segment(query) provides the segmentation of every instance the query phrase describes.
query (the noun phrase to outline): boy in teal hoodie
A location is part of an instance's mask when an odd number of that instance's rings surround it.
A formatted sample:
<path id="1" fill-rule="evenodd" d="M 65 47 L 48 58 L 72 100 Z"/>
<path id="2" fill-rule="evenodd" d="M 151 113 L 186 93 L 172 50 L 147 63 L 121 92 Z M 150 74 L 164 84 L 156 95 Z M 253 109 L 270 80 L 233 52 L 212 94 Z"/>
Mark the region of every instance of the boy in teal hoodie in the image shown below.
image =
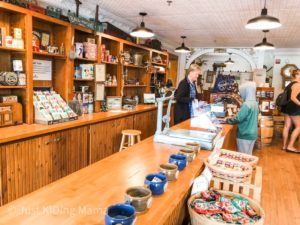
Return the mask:
<path id="1" fill-rule="evenodd" d="M 237 141 L 237 147 L 239 152 L 248 154 L 252 155 L 253 148 L 257 137 L 258 116 L 259 112 L 258 104 L 256 101 L 256 86 L 255 82 L 248 82 L 240 86 L 240 94 L 244 101 L 238 113 L 235 118 L 228 118 L 226 123 L 233 124 L 238 124 Z"/>

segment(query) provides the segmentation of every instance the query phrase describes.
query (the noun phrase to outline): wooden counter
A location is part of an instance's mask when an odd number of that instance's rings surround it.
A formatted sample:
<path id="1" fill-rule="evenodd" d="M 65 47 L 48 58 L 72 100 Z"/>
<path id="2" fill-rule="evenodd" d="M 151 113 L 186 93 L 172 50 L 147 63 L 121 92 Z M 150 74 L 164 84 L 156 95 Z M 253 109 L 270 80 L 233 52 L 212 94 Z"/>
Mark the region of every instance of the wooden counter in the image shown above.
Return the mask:
<path id="1" fill-rule="evenodd" d="M 180 147 L 165 144 L 153 143 L 153 138 L 150 137 L 126 150 L 115 154 L 48 185 L 36 191 L 10 203 L 0 208 L 0 224 L 25 224 L 36 225 L 81 224 L 104 224 L 104 217 L 106 208 L 112 204 L 124 202 L 124 194 L 126 189 L 131 186 L 139 185 L 143 185 L 145 176 L 150 173 L 158 172 L 159 164 L 167 162 L 170 154 L 177 152 Z M 199 175 L 203 167 L 202 159 L 210 154 L 210 151 L 201 151 L 197 158 L 191 163 L 180 173 L 177 181 L 168 184 L 167 192 L 158 197 L 154 197 L 152 206 L 148 212 L 137 216 L 137 224 L 143 225 L 178 224 L 182 221 L 185 211 L 186 200 L 195 177 Z M 223 129 L 223 135 L 229 135 L 232 125 L 225 125 Z M 188 128 L 190 120 L 176 126 L 175 128 Z"/>
<path id="2" fill-rule="evenodd" d="M 32 124 L 30 125 L 26 124 L 1 128 L 0 129 L 0 144 L 2 143 L 14 141 L 19 140 L 25 138 L 36 136 L 49 133 L 80 126 L 92 124 L 114 119 L 124 117 L 135 114 L 153 110 L 156 110 L 157 107 L 153 104 L 149 105 L 138 105 L 135 110 L 123 111 L 116 111 L 104 112 L 82 115 L 84 116 L 80 116 L 78 120 L 67 122 L 52 125 Z"/>

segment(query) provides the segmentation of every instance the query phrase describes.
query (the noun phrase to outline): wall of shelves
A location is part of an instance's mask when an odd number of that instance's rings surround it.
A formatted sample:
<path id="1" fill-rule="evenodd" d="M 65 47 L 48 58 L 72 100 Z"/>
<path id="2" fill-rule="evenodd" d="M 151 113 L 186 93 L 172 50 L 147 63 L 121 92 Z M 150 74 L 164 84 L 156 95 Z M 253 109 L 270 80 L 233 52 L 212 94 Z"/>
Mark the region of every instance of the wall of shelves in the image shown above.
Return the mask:
<path id="1" fill-rule="evenodd" d="M 102 33 L 97 33 L 87 28 L 71 24 L 67 22 L 4 2 L 0 1 L 0 27 L 5 27 L 11 36 L 14 27 L 22 29 L 22 38 L 24 41 L 24 49 L 11 48 L 4 45 L 0 45 L 0 71 L 12 71 L 12 59 L 20 59 L 23 63 L 24 72 L 26 75 L 26 86 L 0 86 L 0 95 L 17 95 L 23 106 L 24 123 L 32 124 L 34 119 L 33 110 L 33 94 L 34 88 L 42 88 L 40 87 L 52 88 L 62 96 L 66 101 L 73 100 L 73 91 L 79 89 L 79 86 L 85 85 L 90 86 L 90 92 L 95 92 L 97 82 L 93 79 L 77 79 L 74 77 L 75 67 L 81 64 L 98 64 L 102 63 L 106 65 L 106 73 L 112 76 L 116 76 L 117 84 L 105 84 L 105 96 L 133 96 L 138 95 L 141 102 L 144 92 L 150 92 L 151 80 L 151 76 L 154 66 L 160 66 L 165 68 L 165 74 L 168 73 L 168 64 L 169 56 L 167 52 L 162 52 L 155 50 L 115 37 Z M 69 58 L 69 52 L 74 50 L 73 44 L 77 42 L 86 42 L 88 38 L 94 38 L 97 45 L 97 59 L 76 58 L 75 60 Z M 64 52 L 54 53 L 48 53 L 46 48 L 44 51 L 33 51 L 33 31 L 37 31 L 44 32 L 49 34 L 49 45 L 59 47 L 63 44 L 64 48 Z M 52 80 L 33 80 L 33 59 L 47 60 L 51 61 L 52 67 Z M 143 65 L 135 65 L 131 63 L 125 65 L 119 56 L 126 51 L 130 52 L 132 56 L 136 53 L 143 54 Z M 95 112 L 99 112 L 100 108 L 100 102 L 95 101 L 94 105 Z M 128 82 L 128 80 L 135 80 L 136 82 Z M 103 45 L 105 45 L 105 53 L 103 50 Z M 162 61 L 156 59 L 160 57 Z"/>

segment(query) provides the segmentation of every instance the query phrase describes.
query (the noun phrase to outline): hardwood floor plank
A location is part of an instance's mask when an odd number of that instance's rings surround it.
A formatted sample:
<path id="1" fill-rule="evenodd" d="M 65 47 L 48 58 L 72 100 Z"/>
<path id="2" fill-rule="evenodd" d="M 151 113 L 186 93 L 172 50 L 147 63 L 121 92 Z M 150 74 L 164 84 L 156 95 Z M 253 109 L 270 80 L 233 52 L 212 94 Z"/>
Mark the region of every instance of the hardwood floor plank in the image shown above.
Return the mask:
<path id="1" fill-rule="evenodd" d="M 265 225 L 296 225 L 300 224 L 300 218 L 299 214 L 300 204 L 300 154 L 291 153 L 281 150 L 282 140 L 278 139 L 273 141 L 272 145 L 264 147 L 258 151 L 258 149 L 254 150 L 254 154 L 260 158 L 259 164 L 263 169 L 262 203 L 262 207 L 264 208 L 266 215 Z"/>

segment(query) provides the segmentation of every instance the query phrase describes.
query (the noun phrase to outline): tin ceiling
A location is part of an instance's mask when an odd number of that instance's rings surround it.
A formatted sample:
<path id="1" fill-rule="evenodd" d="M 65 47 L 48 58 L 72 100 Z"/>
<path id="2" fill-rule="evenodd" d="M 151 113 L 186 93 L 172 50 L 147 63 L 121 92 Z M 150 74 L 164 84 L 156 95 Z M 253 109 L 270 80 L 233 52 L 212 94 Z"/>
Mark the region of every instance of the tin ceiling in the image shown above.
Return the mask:
<path id="1" fill-rule="evenodd" d="M 100 20 L 104 21 L 109 20 L 124 30 L 129 31 L 141 22 L 141 18 L 138 14 L 142 11 L 148 12 L 148 16 L 145 19 L 146 26 L 152 29 L 158 36 L 164 42 L 174 47 L 180 45 L 181 41 L 180 36 L 185 35 L 188 37 L 185 42 L 188 47 L 251 47 L 262 41 L 263 35 L 262 31 L 248 30 L 244 28 L 248 20 L 259 15 L 264 4 L 264 0 L 174 0 L 169 7 L 166 0 L 81 0 L 80 14 L 89 17 L 94 17 L 96 4 L 100 5 Z M 273 43 L 278 48 L 289 48 L 300 47 L 300 0 L 267 0 L 268 14 L 281 19 L 282 27 L 267 34 L 268 41 Z M 43 4 L 49 4 L 54 5 L 75 11 L 75 0 L 42 0 Z"/>

